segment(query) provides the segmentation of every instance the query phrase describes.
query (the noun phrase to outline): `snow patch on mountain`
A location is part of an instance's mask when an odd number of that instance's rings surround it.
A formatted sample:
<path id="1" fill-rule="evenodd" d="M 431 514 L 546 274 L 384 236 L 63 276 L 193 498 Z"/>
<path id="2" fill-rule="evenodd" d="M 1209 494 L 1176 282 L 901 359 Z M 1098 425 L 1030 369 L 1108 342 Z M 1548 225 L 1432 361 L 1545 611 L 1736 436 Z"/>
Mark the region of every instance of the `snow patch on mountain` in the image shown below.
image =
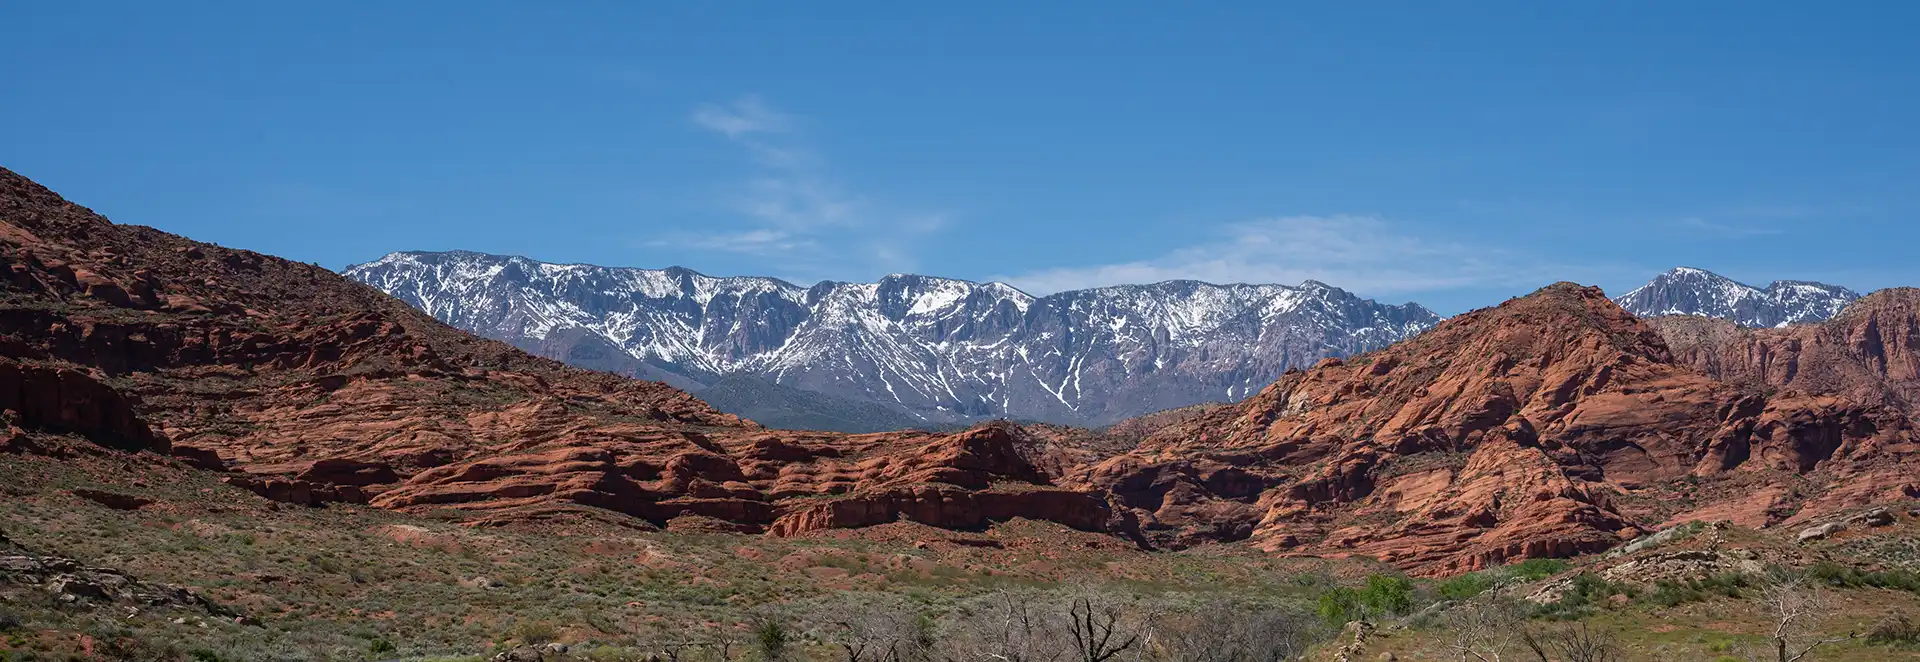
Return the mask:
<path id="1" fill-rule="evenodd" d="M 1678 267 L 1615 299 L 1622 307 L 1638 316 L 1695 315 L 1725 319 L 1746 327 L 1777 327 L 1823 321 L 1837 314 L 1861 295 L 1843 287 L 1808 281 L 1775 281 L 1764 289 L 1744 284 L 1706 270 L 1688 267 Z"/>
<path id="2" fill-rule="evenodd" d="M 779 385 L 892 406 L 934 424 L 994 416 L 1095 424 L 1170 407 L 1246 397 L 1290 368 L 1383 347 L 1432 327 L 1441 318 L 1417 304 L 1383 305 L 1312 280 L 1297 286 L 1170 282 L 1069 291 L 1036 298 L 1008 285 L 904 274 L 892 274 L 872 283 L 824 282 L 808 287 L 762 277 L 711 277 L 684 268 L 648 269 L 549 264 L 521 257 L 456 251 L 394 253 L 345 272 L 457 327 L 567 361 L 572 345 L 549 340 L 592 336 L 628 355 L 635 374 L 656 370 L 706 384 L 726 375 L 750 374 Z"/>

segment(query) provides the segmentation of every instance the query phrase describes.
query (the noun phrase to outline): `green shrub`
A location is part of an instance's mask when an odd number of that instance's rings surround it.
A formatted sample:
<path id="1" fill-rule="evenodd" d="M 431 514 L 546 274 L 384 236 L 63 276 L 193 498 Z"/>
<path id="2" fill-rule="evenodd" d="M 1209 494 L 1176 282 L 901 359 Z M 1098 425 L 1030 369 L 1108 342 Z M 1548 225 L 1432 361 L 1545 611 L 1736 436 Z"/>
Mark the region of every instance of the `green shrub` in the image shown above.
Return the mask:
<path id="1" fill-rule="evenodd" d="M 761 662 L 783 662 L 788 659 L 788 649 L 790 645 L 790 636 L 785 628 L 779 621 L 769 618 L 760 624 L 755 633 L 755 645 Z"/>
<path id="2" fill-rule="evenodd" d="M 1590 572 L 1583 572 L 1571 578 L 1569 588 L 1560 600 L 1536 607 L 1534 613 L 1536 617 L 1558 620 L 1576 620 L 1591 613 L 1594 606 L 1614 595 L 1625 595 L 1630 598 L 1636 594 L 1631 587 L 1612 583 Z"/>
<path id="3" fill-rule="evenodd" d="M 1569 567 L 1569 563 L 1563 559 L 1536 558 L 1525 560 L 1517 564 L 1507 566 L 1506 571 L 1512 576 L 1521 580 L 1530 582 L 1545 579 L 1564 572 Z"/>
<path id="4" fill-rule="evenodd" d="M 1337 587 L 1323 592 L 1316 600 L 1316 612 L 1325 623 L 1334 628 L 1342 627 L 1348 622 L 1362 619 L 1365 615 L 1359 592 L 1347 587 Z"/>
<path id="5" fill-rule="evenodd" d="M 1380 575 L 1370 575 L 1367 579 L 1367 584 L 1360 594 L 1360 598 L 1368 613 L 1374 615 L 1400 615 L 1410 612 L 1413 606 L 1413 586 L 1410 580 L 1403 577 Z"/>
<path id="6" fill-rule="evenodd" d="M 1859 588 L 1868 587 L 1889 589 L 1920 593 L 1920 573 L 1899 569 L 1884 571 L 1866 571 L 1832 562 L 1819 562 L 1809 567 L 1806 571 L 1807 578 L 1838 588 Z"/>
<path id="7" fill-rule="evenodd" d="M 1478 595 L 1492 588 L 1494 583 L 1493 579 L 1484 573 L 1470 573 L 1448 579 L 1440 583 L 1438 587 L 1439 594 L 1446 599 L 1459 601 L 1468 599 Z"/>
<path id="8" fill-rule="evenodd" d="M 1331 627 L 1340 627 L 1350 621 L 1389 616 L 1403 615 L 1412 611 L 1413 603 L 1413 583 L 1406 578 L 1386 575 L 1370 575 L 1367 579 L 1366 586 L 1358 590 L 1346 587 L 1335 587 L 1322 592 L 1316 600 L 1316 614 Z"/>

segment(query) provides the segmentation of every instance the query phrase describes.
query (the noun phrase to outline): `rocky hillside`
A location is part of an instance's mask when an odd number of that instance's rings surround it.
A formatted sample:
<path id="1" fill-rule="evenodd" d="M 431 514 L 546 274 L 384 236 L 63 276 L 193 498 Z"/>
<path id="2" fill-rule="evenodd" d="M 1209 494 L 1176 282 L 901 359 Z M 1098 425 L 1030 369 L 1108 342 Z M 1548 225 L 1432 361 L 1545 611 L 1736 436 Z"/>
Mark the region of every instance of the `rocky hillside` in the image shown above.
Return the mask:
<path id="1" fill-rule="evenodd" d="M 1920 415 L 1920 288 L 1890 288 L 1865 296 L 1828 321 L 1779 329 L 1745 329 L 1725 321 L 1692 317 L 1660 318 L 1652 321 L 1679 359 L 1714 377 L 1764 388 L 1786 388 L 1842 395 L 1857 401 L 1879 403 Z"/>
<path id="2" fill-rule="evenodd" d="M 1417 304 L 1386 306 L 1313 281 L 1299 285 L 1216 285 L 1187 281 L 1066 292 L 1035 298 L 1006 285 L 897 274 L 875 283 L 823 282 L 808 289 L 770 278 L 715 278 L 678 268 L 656 270 L 549 264 L 523 258 L 464 252 L 405 252 L 346 269 L 347 276 L 373 285 L 457 327 L 576 365 L 665 381 L 697 392 L 727 376 L 752 376 L 780 386 L 894 408 L 923 423 L 937 424 L 991 417 L 1101 425 L 1139 414 L 1202 402 L 1243 399 L 1290 368 L 1383 347 L 1430 328 L 1440 318 Z"/>
<path id="3" fill-rule="evenodd" d="M 1084 468 L 1075 480 L 1113 492 L 1158 544 L 1175 546 L 1210 540 L 1246 540 L 1265 549 L 1376 557 L 1424 573 L 1469 570 L 1521 557 L 1564 556 L 1600 550 L 1668 523 L 1690 519 L 1731 519 L 1749 527 L 1808 517 L 1852 504 L 1920 495 L 1909 473 L 1917 447 L 1912 423 L 1898 411 L 1829 395 L 1766 391 L 1711 379 L 1674 358 L 1658 332 L 1593 289 L 1562 283 L 1507 303 L 1450 319 L 1425 334 L 1378 352 L 1291 373 L 1240 405 L 1200 411 L 1152 432 L 1135 449 Z"/>
<path id="4" fill-rule="evenodd" d="M 1740 283 L 1708 271 L 1681 266 L 1665 273 L 1645 285 L 1617 298 L 1617 303 L 1630 312 L 1645 318 L 1682 315 L 1699 316 L 1726 320 L 1743 327 L 1771 328 L 1827 320 L 1861 296 L 1843 287 L 1807 281 L 1775 281 L 1764 289 Z"/>
<path id="5" fill-rule="evenodd" d="M 909 433 L 857 436 L 769 432 L 666 385 L 573 368 L 453 329 L 393 298 L 321 268 L 185 239 L 149 228 L 114 224 L 10 171 L 0 170 L 0 270 L 8 280 L 0 306 L 0 449 L 39 453 L 68 446 L 55 437 L 76 435 L 114 449 L 169 454 L 271 500 L 310 505 L 349 501 L 402 511 L 438 510 L 472 520 L 521 519 L 588 506 L 632 515 L 637 523 L 791 534 L 824 527 L 862 526 L 906 518 L 942 526 L 971 526 L 1013 517 L 1047 519 L 1090 531 L 1114 530 L 1102 493 L 1054 487 L 1033 460 L 1043 452 L 1015 427 L 985 427 L 953 434 Z"/>

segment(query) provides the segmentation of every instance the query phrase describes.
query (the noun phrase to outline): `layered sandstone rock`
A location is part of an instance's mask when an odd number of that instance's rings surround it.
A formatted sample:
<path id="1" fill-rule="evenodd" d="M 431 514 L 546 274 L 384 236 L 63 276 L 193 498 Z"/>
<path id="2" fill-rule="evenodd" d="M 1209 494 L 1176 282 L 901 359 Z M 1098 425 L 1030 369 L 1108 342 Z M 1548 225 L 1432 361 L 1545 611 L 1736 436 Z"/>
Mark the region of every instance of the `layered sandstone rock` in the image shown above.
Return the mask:
<path id="1" fill-rule="evenodd" d="M 1719 379 L 1766 387 L 1785 387 L 1803 391 L 1835 395 L 1858 401 L 1883 403 L 1900 408 L 1911 414 L 1920 413 L 1920 288 L 1891 288 L 1863 297 L 1826 322 L 1778 329 L 1741 329 L 1727 322 L 1699 317 L 1666 317 L 1649 320 L 1658 329 L 1679 360 Z"/>
<path id="2" fill-rule="evenodd" d="M 312 265 L 194 242 L 147 228 L 115 225 L 11 172 L 0 170 L 0 275 L 8 280 L 0 305 L 0 404 L 25 429 L 79 434 L 125 450 L 168 450 L 191 466 L 231 472 L 226 482 L 273 500 L 296 504 L 363 503 L 396 510 L 464 510 L 489 521 L 576 504 L 623 512 L 661 525 L 686 515 L 724 521 L 741 530 L 795 532 L 910 519 L 940 526 L 969 527 L 1012 517 L 1042 518 L 1100 531 L 1111 515 L 1100 495 L 1049 487 L 1050 473 L 1069 461 L 1045 454 L 1016 427 L 987 426 L 951 435 L 911 432 L 857 436 L 767 431 L 665 385 L 575 369 L 456 331 L 388 296 Z"/>
<path id="3" fill-rule="evenodd" d="M 1654 507 L 1621 505 L 1623 498 L 1668 493 L 1674 485 L 1744 473 L 1782 475 L 1861 471 L 1902 462 L 1914 448 L 1911 424 L 1899 413 L 1834 397 L 1775 395 L 1715 380 L 1675 361 L 1658 332 L 1613 304 L 1598 289 L 1561 283 L 1503 305 L 1459 316 L 1410 341 L 1348 361 L 1327 360 L 1308 371 L 1289 374 L 1240 406 L 1212 410 L 1153 432 L 1136 449 L 1083 470 L 1074 481 L 1111 491 L 1138 514 L 1153 540 L 1171 546 L 1224 537 L 1245 538 L 1266 549 L 1373 556 L 1430 574 L 1466 570 L 1515 558 L 1571 555 L 1605 548 L 1673 516 Z"/>

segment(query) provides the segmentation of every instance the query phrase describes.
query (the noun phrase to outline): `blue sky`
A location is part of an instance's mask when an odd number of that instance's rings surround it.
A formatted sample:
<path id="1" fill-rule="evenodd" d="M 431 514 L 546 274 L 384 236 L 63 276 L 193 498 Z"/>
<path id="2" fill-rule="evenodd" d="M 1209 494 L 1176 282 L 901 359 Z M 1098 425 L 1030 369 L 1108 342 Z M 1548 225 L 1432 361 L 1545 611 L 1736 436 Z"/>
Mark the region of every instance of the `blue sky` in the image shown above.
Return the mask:
<path id="1" fill-rule="evenodd" d="M 118 220 L 338 268 L 395 250 L 460 248 L 611 265 L 686 266 L 708 273 L 867 281 L 892 271 L 1008 281 L 1034 292 L 1171 278 L 1293 283 L 1309 277 L 1390 301 L 1416 300 L 1452 314 L 1566 278 L 1621 292 L 1676 264 L 1704 267 L 1759 285 L 1776 278 L 1820 279 L 1864 290 L 1920 282 L 1920 122 L 1920 6 L 1909 3 L 1204 3 L 677 3 L 583 2 L 107 3 L 74 1 L 0 6 L 0 162 Z"/>

